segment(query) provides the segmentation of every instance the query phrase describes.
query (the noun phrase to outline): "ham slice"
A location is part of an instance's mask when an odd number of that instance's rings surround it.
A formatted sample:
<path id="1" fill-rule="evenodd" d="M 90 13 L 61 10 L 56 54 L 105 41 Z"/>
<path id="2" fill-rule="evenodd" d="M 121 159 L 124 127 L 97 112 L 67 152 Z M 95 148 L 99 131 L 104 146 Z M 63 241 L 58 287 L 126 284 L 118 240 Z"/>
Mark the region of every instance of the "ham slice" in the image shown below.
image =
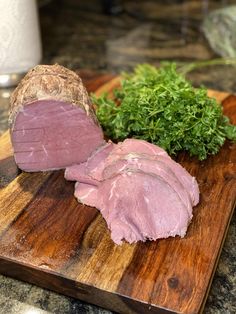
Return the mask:
<path id="1" fill-rule="evenodd" d="M 109 141 L 109 142 L 103 145 L 93 152 L 93 154 L 89 157 L 87 161 L 83 163 L 74 165 L 71 166 L 66 168 L 65 173 L 65 179 L 73 181 L 78 181 L 82 183 L 96 185 L 100 184 L 99 183 L 102 179 L 102 174 L 105 164 L 106 159 L 109 155 L 112 150 L 115 146 L 115 144 Z M 94 176 L 92 175 L 95 174 Z"/>
<path id="2" fill-rule="evenodd" d="M 128 172 L 120 174 L 110 179 L 104 181 L 97 187 L 92 187 L 88 185 L 80 184 L 76 185 L 75 195 L 79 201 L 85 204 L 99 208 L 111 232 L 111 237 L 116 244 L 121 244 L 123 239 L 130 243 L 139 241 L 152 240 L 178 235 L 182 237 L 185 235 L 190 219 L 188 212 L 183 203 L 174 189 L 158 176 L 138 171 L 128 171 Z M 158 189 L 158 193 L 154 192 Z"/>
<path id="3" fill-rule="evenodd" d="M 99 198 L 97 192 L 98 194 L 98 189 L 96 186 L 88 184 L 77 182 L 75 185 L 75 197 L 77 198 L 80 203 L 85 204 L 89 206 L 96 207 L 98 206 L 98 200 Z"/>
<path id="4" fill-rule="evenodd" d="M 111 154 L 109 157 L 110 162 L 114 157 L 115 156 L 121 156 L 126 155 L 133 152 L 134 153 L 144 154 L 154 156 L 158 155 L 160 156 L 164 156 L 168 158 L 170 158 L 166 151 L 160 147 L 143 140 L 135 139 L 125 139 L 124 141 L 117 144 L 112 152 L 112 156 Z"/>
<path id="5" fill-rule="evenodd" d="M 190 218 L 192 218 L 192 208 L 193 204 L 189 194 L 178 178 L 168 165 L 164 162 L 154 159 L 144 158 L 140 155 L 126 155 L 129 157 L 126 159 L 120 159 L 105 168 L 103 174 L 104 180 L 111 178 L 116 175 L 120 173 L 125 173 L 130 170 L 130 171 L 134 171 L 139 170 L 145 173 L 150 174 L 154 174 L 164 181 L 173 188 L 178 195 L 182 202 L 186 208 L 189 214 Z"/>
<path id="6" fill-rule="evenodd" d="M 111 231 L 111 237 L 116 244 L 121 244 L 123 240 L 132 243 L 139 241 L 154 240 L 171 236 L 179 236 L 183 237 L 186 233 L 189 224 L 192 218 L 192 207 L 198 203 L 199 199 L 199 192 L 196 180 L 180 165 L 170 158 L 164 150 L 154 145 L 147 142 L 133 139 L 128 139 L 120 143 L 101 147 L 97 152 L 93 154 L 86 163 L 82 164 L 83 170 L 89 180 L 94 180 L 95 184 L 90 183 L 82 178 L 78 167 L 78 174 L 73 176 L 73 167 L 66 169 L 66 178 L 76 178 L 82 181 L 76 183 L 75 194 L 79 202 L 91 206 L 98 208 L 106 221 L 108 226 Z"/>
<path id="7" fill-rule="evenodd" d="M 199 201 L 199 190 L 198 185 L 194 177 L 193 177 L 179 164 L 172 159 L 170 157 L 163 149 L 157 146 L 142 140 L 132 139 L 126 139 L 126 140 L 117 144 L 107 157 L 105 161 L 97 165 L 96 170 L 90 173 L 91 177 L 96 180 L 102 180 L 102 174 L 104 171 L 104 169 L 122 158 L 127 160 L 131 159 L 135 159 L 135 156 L 140 159 L 142 157 L 146 159 L 156 160 L 160 163 L 164 163 L 177 177 L 180 182 L 188 192 L 190 196 L 191 200 L 193 206 L 197 205 Z"/>

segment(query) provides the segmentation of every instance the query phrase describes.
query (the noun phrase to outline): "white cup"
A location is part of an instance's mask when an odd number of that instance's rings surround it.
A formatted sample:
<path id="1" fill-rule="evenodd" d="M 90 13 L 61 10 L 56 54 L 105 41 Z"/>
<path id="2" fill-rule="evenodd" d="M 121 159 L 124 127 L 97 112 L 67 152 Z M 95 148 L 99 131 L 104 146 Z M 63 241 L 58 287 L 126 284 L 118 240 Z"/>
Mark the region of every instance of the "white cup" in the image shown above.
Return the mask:
<path id="1" fill-rule="evenodd" d="M 39 26 L 37 5 L 36 0 L 0 0 L 0 87 L 8 87 L 16 85 L 24 74 L 31 68 L 40 63 L 42 57 L 41 40 Z"/>

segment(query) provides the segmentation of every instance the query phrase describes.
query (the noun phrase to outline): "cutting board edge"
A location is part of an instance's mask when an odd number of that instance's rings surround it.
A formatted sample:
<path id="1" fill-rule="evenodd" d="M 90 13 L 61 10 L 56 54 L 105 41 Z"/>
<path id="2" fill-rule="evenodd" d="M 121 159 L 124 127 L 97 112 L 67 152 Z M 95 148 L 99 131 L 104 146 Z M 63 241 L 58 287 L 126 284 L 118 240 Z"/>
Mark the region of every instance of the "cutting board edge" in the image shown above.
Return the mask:
<path id="1" fill-rule="evenodd" d="M 177 312 L 170 309 L 152 305 L 146 302 L 128 297 L 124 295 L 106 290 L 84 283 L 80 283 L 80 287 L 77 282 L 71 278 L 68 278 L 57 272 L 45 269 L 43 273 L 45 281 L 40 278 L 43 272 L 32 265 L 27 265 L 26 263 L 18 262 L 17 263 L 12 259 L 0 256 L 0 274 L 35 285 L 42 288 L 70 297 L 93 304 L 118 313 L 131 314 L 143 314 L 147 311 L 151 314 L 187 314 L 184 312 Z M 58 278 L 60 284 L 66 284 L 66 288 L 62 293 L 59 285 L 58 284 Z M 92 290 L 89 295 L 85 289 Z M 106 298 L 109 299 L 108 304 Z M 133 308 L 135 302 L 135 310 Z M 101 300 L 101 302 L 97 301 L 95 300 Z M 15 271 L 12 271 L 13 267 Z M 55 279 L 55 285 L 53 282 Z M 111 306 L 110 303 L 114 303 Z"/>
<path id="2" fill-rule="evenodd" d="M 236 199 L 235 199 L 231 212 L 228 219 L 227 226 L 225 229 L 223 237 L 221 243 L 220 248 L 218 251 L 217 257 L 215 261 L 210 279 L 208 285 L 205 295 L 201 304 L 198 311 L 201 314 L 203 313 L 206 302 L 209 294 L 210 290 L 214 277 L 217 267 L 219 263 L 220 258 L 225 241 L 228 233 L 229 228 L 236 205 Z"/>

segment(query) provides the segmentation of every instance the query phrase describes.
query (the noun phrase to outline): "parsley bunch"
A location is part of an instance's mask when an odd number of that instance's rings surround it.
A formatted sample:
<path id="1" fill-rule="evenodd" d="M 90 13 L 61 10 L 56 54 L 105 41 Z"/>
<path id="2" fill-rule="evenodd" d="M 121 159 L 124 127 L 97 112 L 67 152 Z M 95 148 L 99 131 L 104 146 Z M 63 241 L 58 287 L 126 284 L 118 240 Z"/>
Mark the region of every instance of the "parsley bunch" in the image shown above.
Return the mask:
<path id="1" fill-rule="evenodd" d="M 164 64 L 159 68 L 146 64 L 138 65 L 131 74 L 124 73 L 120 88 L 115 89 L 114 93 L 115 99 L 110 99 L 105 94 L 98 98 L 93 95 L 93 100 L 97 107 L 97 116 L 107 136 L 113 140 L 123 140 L 128 137 L 132 137 L 146 140 L 162 147 L 170 154 L 175 154 L 181 150 L 187 150 L 191 155 L 195 155 L 201 160 L 205 159 L 208 154 L 216 154 L 224 143 L 225 139 L 236 140 L 236 126 L 230 125 L 228 118 L 223 115 L 221 105 L 214 99 L 208 97 L 206 88 L 195 89 L 182 75 L 177 73 L 175 63 Z"/>

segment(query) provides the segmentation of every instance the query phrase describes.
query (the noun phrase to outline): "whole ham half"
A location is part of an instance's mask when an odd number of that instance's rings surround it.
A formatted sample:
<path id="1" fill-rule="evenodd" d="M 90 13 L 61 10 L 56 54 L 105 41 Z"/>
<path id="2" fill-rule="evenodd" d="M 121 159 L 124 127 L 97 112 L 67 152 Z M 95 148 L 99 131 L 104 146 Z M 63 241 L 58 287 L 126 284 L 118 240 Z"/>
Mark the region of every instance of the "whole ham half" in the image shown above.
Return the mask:
<path id="1" fill-rule="evenodd" d="M 81 80 L 77 74 L 59 65 L 40 65 L 32 69 L 25 77 L 18 86 L 13 93 L 10 101 L 11 105 L 9 121 L 10 123 L 10 131 L 15 160 L 19 168 L 25 171 L 40 171 L 64 168 L 68 166 L 86 161 L 91 154 L 100 146 L 104 144 L 103 133 L 98 123 L 92 106 L 86 90 L 83 85 Z"/>
<path id="2" fill-rule="evenodd" d="M 166 152 L 157 146 L 141 140 L 132 139 L 128 139 L 123 142 L 116 144 L 108 143 L 91 155 L 87 162 L 77 166 L 73 166 L 66 169 L 66 178 L 70 180 L 76 180 L 75 195 L 79 202 L 91 206 L 98 208 L 106 221 L 108 226 L 111 231 L 111 237 L 116 244 L 121 244 L 123 239 L 132 244 L 138 241 L 153 240 L 175 236 L 184 237 L 192 217 L 192 207 L 196 205 L 199 201 L 199 192 L 196 180 L 180 165 L 170 158 Z M 81 172 L 81 167 L 83 167 L 83 172 Z"/>

